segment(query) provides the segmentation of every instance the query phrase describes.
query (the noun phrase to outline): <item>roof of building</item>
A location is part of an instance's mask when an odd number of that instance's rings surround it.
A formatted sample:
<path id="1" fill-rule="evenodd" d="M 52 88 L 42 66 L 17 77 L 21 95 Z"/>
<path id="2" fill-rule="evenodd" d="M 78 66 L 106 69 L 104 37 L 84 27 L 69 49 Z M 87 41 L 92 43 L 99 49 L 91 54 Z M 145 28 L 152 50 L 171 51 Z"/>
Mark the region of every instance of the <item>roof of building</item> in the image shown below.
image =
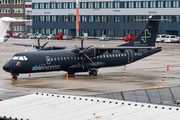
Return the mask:
<path id="1" fill-rule="evenodd" d="M 99 98 L 84 97 L 76 96 L 57 95 L 41 93 L 35 93 L 37 94 L 33 94 L 15 98 L 3 101 L 0 102 L 0 117 L 2 118 L 6 118 L 26 120 L 30 120 L 51 119 L 75 119 L 82 120 L 86 119 L 90 120 L 97 119 L 114 119 L 112 120 L 118 119 L 116 120 L 123 119 L 130 120 L 135 118 L 139 120 L 150 119 L 156 120 L 156 119 L 160 120 L 171 119 L 175 120 L 180 118 L 180 108 L 176 107 L 157 105 L 142 103 L 131 102 L 115 100 Z"/>

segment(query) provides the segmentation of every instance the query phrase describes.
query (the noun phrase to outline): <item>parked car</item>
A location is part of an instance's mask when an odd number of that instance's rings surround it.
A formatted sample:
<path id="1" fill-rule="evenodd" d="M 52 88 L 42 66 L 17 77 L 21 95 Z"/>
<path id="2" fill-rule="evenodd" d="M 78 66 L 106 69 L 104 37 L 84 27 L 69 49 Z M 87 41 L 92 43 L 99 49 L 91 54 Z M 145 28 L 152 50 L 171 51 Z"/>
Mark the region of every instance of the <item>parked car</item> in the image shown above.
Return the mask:
<path id="1" fill-rule="evenodd" d="M 177 35 L 166 35 L 165 40 L 166 44 L 167 43 L 173 42 L 176 36 Z"/>
<path id="2" fill-rule="evenodd" d="M 26 39 L 29 38 L 29 35 L 25 33 L 21 33 L 19 37 L 20 38 Z"/>
<path id="3" fill-rule="evenodd" d="M 39 35 L 40 37 L 40 39 L 46 39 L 46 35 L 42 34 L 38 34 L 36 37 L 37 40 Z"/>
<path id="4" fill-rule="evenodd" d="M 110 39 L 109 35 L 103 35 L 100 37 L 100 41 L 109 41 Z"/>
<path id="5" fill-rule="evenodd" d="M 56 35 L 52 34 L 49 34 L 47 37 L 47 39 L 55 39 L 54 35 L 55 36 Z"/>
<path id="6" fill-rule="evenodd" d="M 173 42 L 175 43 L 179 43 L 180 41 L 180 36 L 179 38 L 178 36 L 174 38 Z"/>
<path id="7" fill-rule="evenodd" d="M 10 37 L 8 33 L 5 33 L 7 34 L 3 37 L 5 38 L 9 38 Z"/>
<path id="8" fill-rule="evenodd" d="M 159 34 L 161 35 L 157 35 L 156 40 L 157 44 L 159 42 L 164 43 L 165 41 L 166 34 Z"/>
<path id="9" fill-rule="evenodd" d="M 125 42 L 130 41 L 132 41 L 137 37 L 132 34 L 134 33 L 125 33 L 125 37 L 124 35 L 123 40 L 127 41 Z"/>
<path id="10" fill-rule="evenodd" d="M 63 38 L 65 40 L 72 40 L 72 36 L 68 35 L 64 35 Z"/>
<path id="11" fill-rule="evenodd" d="M 18 33 L 14 34 L 13 38 L 19 38 L 19 37 L 21 33 Z"/>

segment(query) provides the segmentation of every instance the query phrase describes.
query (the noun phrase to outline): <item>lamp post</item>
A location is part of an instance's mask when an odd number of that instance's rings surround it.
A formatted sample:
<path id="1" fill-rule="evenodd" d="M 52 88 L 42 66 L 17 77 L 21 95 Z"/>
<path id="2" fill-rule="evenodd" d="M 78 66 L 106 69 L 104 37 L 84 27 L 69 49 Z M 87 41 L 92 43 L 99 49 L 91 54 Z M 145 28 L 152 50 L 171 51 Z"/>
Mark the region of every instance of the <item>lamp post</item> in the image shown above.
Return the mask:
<path id="1" fill-rule="evenodd" d="M 78 0 L 76 0 L 76 38 L 79 38 L 79 4 Z"/>

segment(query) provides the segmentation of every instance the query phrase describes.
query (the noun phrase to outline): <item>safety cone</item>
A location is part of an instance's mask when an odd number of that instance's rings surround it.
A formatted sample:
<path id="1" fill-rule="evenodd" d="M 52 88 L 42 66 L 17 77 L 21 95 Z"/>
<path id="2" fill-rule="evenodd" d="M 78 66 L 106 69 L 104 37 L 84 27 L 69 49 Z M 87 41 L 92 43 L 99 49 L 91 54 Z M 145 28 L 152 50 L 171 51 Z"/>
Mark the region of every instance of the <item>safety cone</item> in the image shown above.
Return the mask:
<path id="1" fill-rule="evenodd" d="M 66 80 L 68 80 L 68 73 L 66 73 Z"/>
<path id="2" fill-rule="evenodd" d="M 167 65 L 167 71 L 169 71 L 169 65 Z"/>
<path id="3" fill-rule="evenodd" d="M 124 69 L 123 76 L 124 77 L 126 77 L 125 71 Z"/>
<path id="4" fill-rule="evenodd" d="M 162 74 L 162 81 L 165 81 L 164 76 L 164 74 Z"/>
<path id="5" fill-rule="evenodd" d="M 31 75 L 32 74 L 27 75 L 30 77 Z"/>

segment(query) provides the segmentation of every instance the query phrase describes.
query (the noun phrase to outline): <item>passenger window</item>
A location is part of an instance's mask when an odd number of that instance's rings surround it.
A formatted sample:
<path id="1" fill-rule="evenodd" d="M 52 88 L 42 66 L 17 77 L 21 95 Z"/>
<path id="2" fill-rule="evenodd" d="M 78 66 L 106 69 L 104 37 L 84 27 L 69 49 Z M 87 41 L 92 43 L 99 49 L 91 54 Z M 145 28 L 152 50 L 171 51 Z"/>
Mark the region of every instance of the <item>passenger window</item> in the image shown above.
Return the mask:
<path id="1" fill-rule="evenodd" d="M 74 60 L 76 60 L 76 57 L 74 57 Z"/>
<path id="2" fill-rule="evenodd" d="M 19 56 L 15 56 L 11 59 L 14 60 L 18 60 Z"/>
<path id="3" fill-rule="evenodd" d="M 68 60 L 70 60 L 68 56 L 67 59 Z"/>
<path id="4" fill-rule="evenodd" d="M 29 59 L 25 56 L 23 56 L 24 58 L 24 60 L 28 60 Z"/>
<path id="5" fill-rule="evenodd" d="M 116 56 L 117 57 L 118 57 L 117 53 Z"/>
<path id="6" fill-rule="evenodd" d="M 56 58 L 53 59 L 56 61 Z"/>
<path id="7" fill-rule="evenodd" d="M 57 58 L 59 62 L 59 60 L 61 59 Z"/>
<path id="8" fill-rule="evenodd" d="M 51 58 L 51 61 L 53 61 L 53 58 Z"/>
<path id="9" fill-rule="evenodd" d="M 66 57 L 64 57 L 64 60 L 66 60 Z"/>
<path id="10" fill-rule="evenodd" d="M 73 57 L 71 57 L 71 60 L 73 60 Z"/>
<path id="11" fill-rule="evenodd" d="M 126 56 L 126 54 L 123 55 Z"/>
<path id="12" fill-rule="evenodd" d="M 105 55 L 102 56 L 105 58 Z"/>
<path id="13" fill-rule="evenodd" d="M 114 57 L 114 53 L 112 56 Z"/>
<path id="14" fill-rule="evenodd" d="M 99 56 L 96 57 L 99 58 Z"/>
<path id="15" fill-rule="evenodd" d="M 112 57 L 111 53 L 109 56 Z"/>
<path id="16" fill-rule="evenodd" d="M 102 55 L 100 55 L 100 58 L 102 58 Z"/>
<path id="17" fill-rule="evenodd" d="M 122 56 L 123 58 L 123 53 Z"/>
<path id="18" fill-rule="evenodd" d="M 20 55 L 19 60 L 23 60 L 25 59 L 21 56 Z"/>
<path id="19" fill-rule="evenodd" d="M 108 58 L 108 55 L 107 56 Z"/>
<path id="20" fill-rule="evenodd" d="M 120 58 L 120 53 L 119 56 Z"/>
<path id="21" fill-rule="evenodd" d="M 61 57 L 62 62 L 63 60 L 63 58 Z"/>

